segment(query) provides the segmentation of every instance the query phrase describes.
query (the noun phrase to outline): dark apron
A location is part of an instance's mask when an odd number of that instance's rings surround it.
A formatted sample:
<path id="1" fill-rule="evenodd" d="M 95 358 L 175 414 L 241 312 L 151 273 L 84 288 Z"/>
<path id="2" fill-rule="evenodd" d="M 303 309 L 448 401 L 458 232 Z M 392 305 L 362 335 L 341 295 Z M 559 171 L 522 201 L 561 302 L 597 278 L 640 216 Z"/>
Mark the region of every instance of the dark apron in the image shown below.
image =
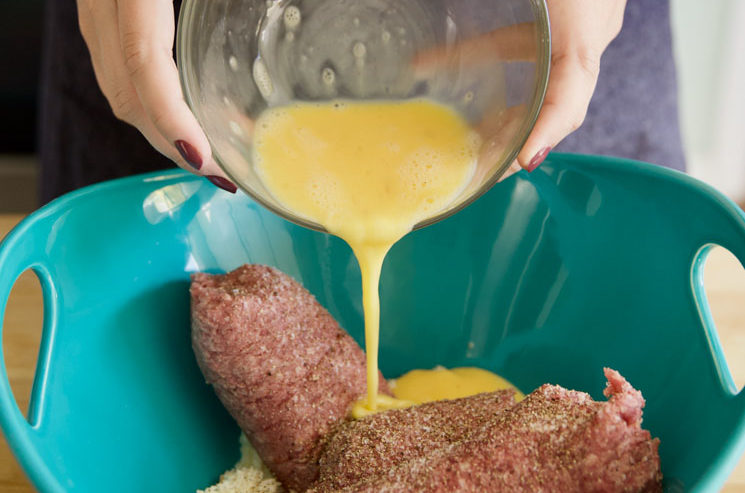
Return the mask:
<path id="1" fill-rule="evenodd" d="M 42 203 L 79 187 L 109 179 L 172 167 L 172 163 L 153 149 L 136 129 L 116 119 L 96 83 L 88 52 L 79 31 L 74 0 L 47 1 L 41 95 L 40 151 L 41 171 L 40 190 Z M 678 123 L 676 78 L 671 43 L 671 34 L 668 2 L 657 0 L 628 0 L 623 31 L 603 55 L 598 85 L 583 126 L 556 148 L 561 151 L 612 155 L 637 159 L 683 170 L 684 161 Z"/>

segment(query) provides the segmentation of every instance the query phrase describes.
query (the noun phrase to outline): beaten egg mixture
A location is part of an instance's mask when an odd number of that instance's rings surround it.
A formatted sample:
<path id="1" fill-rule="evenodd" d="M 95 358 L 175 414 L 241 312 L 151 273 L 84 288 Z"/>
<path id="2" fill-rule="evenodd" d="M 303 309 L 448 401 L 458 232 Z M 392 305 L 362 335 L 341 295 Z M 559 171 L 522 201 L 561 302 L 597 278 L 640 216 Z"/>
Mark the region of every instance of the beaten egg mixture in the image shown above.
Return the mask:
<path id="1" fill-rule="evenodd" d="M 523 397 L 508 381 L 486 370 L 473 368 L 414 370 L 391 382 L 394 397 L 378 394 L 379 295 L 378 290 L 380 273 L 385 256 L 393 244 L 412 230 L 416 224 L 445 210 L 455 201 L 473 176 L 482 140 L 455 111 L 431 101 L 414 100 L 403 102 L 362 102 L 336 101 L 320 103 L 298 103 L 265 111 L 256 123 L 254 138 L 254 163 L 263 183 L 278 202 L 295 215 L 319 224 L 348 243 L 358 260 L 362 274 L 367 366 L 367 397 L 353 405 L 352 416 L 357 418 L 385 409 L 400 408 L 431 401 L 463 397 L 479 393 L 511 388 L 515 389 L 517 401 Z M 222 483 L 206 490 L 211 493 L 233 491 L 238 484 L 242 491 L 279 491 L 279 483 L 269 477 L 255 452 L 242 438 L 243 459 L 235 469 L 225 474 Z"/>
<path id="2" fill-rule="evenodd" d="M 380 409 L 403 407 L 410 403 L 378 395 L 379 298 L 378 294 L 379 278 L 384 258 L 391 246 L 420 222 L 448 208 L 456 199 L 473 175 L 482 140 L 456 111 L 424 99 L 401 102 L 365 102 L 335 101 L 319 103 L 298 103 L 265 111 L 256 123 L 254 138 L 254 162 L 258 173 L 267 188 L 277 201 L 294 214 L 319 224 L 348 243 L 358 260 L 361 269 L 367 363 L 367 398 L 356 406 L 356 413 L 360 415 Z"/>

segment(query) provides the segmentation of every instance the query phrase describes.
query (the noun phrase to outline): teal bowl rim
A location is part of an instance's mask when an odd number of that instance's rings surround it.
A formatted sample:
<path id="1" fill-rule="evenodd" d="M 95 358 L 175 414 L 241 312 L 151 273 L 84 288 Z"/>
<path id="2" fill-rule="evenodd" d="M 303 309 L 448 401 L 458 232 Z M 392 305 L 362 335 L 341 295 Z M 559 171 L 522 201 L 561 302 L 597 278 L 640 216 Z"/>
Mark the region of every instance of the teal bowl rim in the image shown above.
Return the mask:
<path id="1" fill-rule="evenodd" d="M 537 77 L 528 114 L 516 135 L 515 146 L 496 170 L 474 193 L 454 207 L 415 225 L 414 230 L 433 224 L 456 213 L 474 202 L 496 184 L 518 155 L 528 138 L 537 120 L 544 101 L 549 80 L 551 61 L 551 32 L 548 8 L 545 0 L 528 0 L 538 23 L 537 65 Z M 195 109 L 195 98 L 190 85 L 190 52 L 187 48 L 187 36 L 183 27 L 193 22 L 193 11 L 196 0 L 184 0 L 181 6 L 178 18 L 176 37 L 176 56 L 178 72 L 184 98 L 193 114 Z M 296 224 L 318 231 L 328 233 L 324 227 L 314 222 L 292 214 L 275 206 L 253 190 L 239 186 L 253 200 L 278 215 Z M 224 161 L 213 145 L 212 153 L 221 170 L 236 184 L 242 183 L 222 164 Z M 211 144 L 211 137 L 204 132 Z"/>
<path id="2" fill-rule="evenodd" d="M 0 425 L 10 448 L 29 479 L 40 491 L 64 491 L 56 477 L 50 472 L 32 444 L 29 435 L 34 426 L 29 424 L 23 416 L 18 421 L 17 416 L 21 414 L 9 384 L 4 355 L 0 350 Z M 171 169 L 116 179 L 88 186 L 59 197 L 26 217 L 0 241 L 0 268 L 5 264 L 11 250 L 33 223 L 62 212 L 89 196 L 126 186 L 157 181 L 169 183 L 175 180 L 185 179 L 194 181 L 200 178 L 180 169 Z M 745 231 L 745 213 L 733 201 L 711 186 L 680 172 L 643 162 L 617 157 L 551 153 L 546 161 L 547 165 L 554 161 L 566 161 L 576 164 L 622 171 L 633 171 L 645 176 L 660 178 L 677 182 L 693 192 L 707 194 L 737 221 L 740 227 Z M 717 491 L 725 482 L 745 450 L 745 404 L 737 426 L 732 431 L 732 437 L 691 490 L 697 492 Z M 698 297 L 699 307 L 705 330 L 716 331 L 700 277 L 704 258 L 710 244 L 699 249 L 691 273 L 691 280 L 694 293 Z M 28 264 L 22 271 L 33 269 L 39 277 L 45 297 L 45 309 L 50 280 L 42 262 Z M 34 380 L 29 406 L 30 411 L 44 390 L 44 381 L 39 386 L 36 374 Z M 45 318 L 39 360 L 43 357 L 44 348 L 49 345 L 48 323 L 55 324 Z M 718 343 L 711 346 L 713 357 L 727 361 Z M 745 402 L 745 392 L 741 391 L 731 398 Z M 0 299 L 0 315 L 4 315 L 7 299 Z M 0 349 L 2 349 L 2 320 L 0 316 Z M 16 276 L 8 281 L 11 288 L 17 280 Z M 0 285 L 4 281 L 2 268 L 0 270 Z M 745 259 L 739 260 L 745 267 Z"/>

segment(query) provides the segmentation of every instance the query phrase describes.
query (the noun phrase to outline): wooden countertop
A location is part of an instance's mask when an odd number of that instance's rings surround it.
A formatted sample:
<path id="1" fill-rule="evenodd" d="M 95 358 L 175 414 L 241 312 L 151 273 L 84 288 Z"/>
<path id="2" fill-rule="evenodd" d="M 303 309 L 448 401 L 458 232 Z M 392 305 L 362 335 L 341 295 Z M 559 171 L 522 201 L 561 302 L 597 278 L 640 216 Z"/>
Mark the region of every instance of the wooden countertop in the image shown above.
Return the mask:
<path id="1" fill-rule="evenodd" d="M 4 353 L 11 383 L 22 410 L 26 411 L 32 382 L 42 321 L 40 306 L 41 302 L 41 291 L 34 274 L 26 272 L 17 282 L 11 294 L 4 320 L 3 335 Z M 745 382 L 745 308 L 742 303 L 745 298 L 745 272 L 731 255 L 722 250 L 715 250 L 710 256 L 706 265 L 705 276 L 709 301 L 730 366 L 731 371 L 739 387 Z M 34 491 L 9 449 L 4 439 L 0 435 L 0 493 L 26 493 Z M 728 493 L 745 493 L 745 460 L 741 460 L 722 491 Z M 21 215 L 0 215 L 0 238 L 4 237 L 11 228 L 21 220 Z"/>

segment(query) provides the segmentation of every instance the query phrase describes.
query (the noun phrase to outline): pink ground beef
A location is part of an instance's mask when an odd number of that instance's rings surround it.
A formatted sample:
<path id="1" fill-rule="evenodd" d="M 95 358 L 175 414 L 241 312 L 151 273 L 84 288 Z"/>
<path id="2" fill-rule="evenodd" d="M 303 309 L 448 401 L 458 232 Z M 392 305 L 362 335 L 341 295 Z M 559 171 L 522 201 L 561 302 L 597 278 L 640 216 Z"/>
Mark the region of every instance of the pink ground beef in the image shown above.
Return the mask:
<path id="1" fill-rule="evenodd" d="M 224 275 L 193 274 L 191 289 L 192 344 L 199 365 L 207 381 L 255 447 L 265 463 L 285 486 L 302 492 L 317 477 L 320 441 L 336 423 L 345 418 L 351 404 L 366 393 L 366 370 L 364 352 L 308 291 L 288 276 L 273 268 L 257 265 L 246 265 Z M 387 383 L 381 376 L 381 390 L 388 393 Z"/>
<path id="2" fill-rule="evenodd" d="M 513 391 L 505 390 L 496 392 L 486 393 L 467 398 L 426 403 L 414 408 L 393 410 L 376 414 L 363 419 L 345 421 L 329 435 L 320 464 L 319 489 L 332 490 L 353 484 L 366 478 L 380 475 L 396 465 L 424 456 L 432 450 L 463 440 L 468 433 L 480 430 L 498 414 L 516 404 Z"/>
<path id="3" fill-rule="evenodd" d="M 610 399 L 606 402 L 594 402 L 588 394 L 545 384 L 514 406 L 491 414 L 481 425 L 468 420 L 462 422 L 461 439 L 451 443 L 446 440 L 440 445 L 424 451 L 404 452 L 398 456 L 405 458 L 391 467 L 389 458 L 380 458 L 356 448 L 346 448 L 344 454 L 358 454 L 371 462 L 353 461 L 357 476 L 339 470 L 337 478 L 323 478 L 310 491 L 315 493 L 330 492 L 486 492 L 661 492 L 661 476 L 658 449 L 659 441 L 640 427 L 644 398 L 615 371 L 605 369 L 608 386 L 605 392 Z M 378 434 L 399 433 L 397 425 L 416 420 L 383 420 L 376 416 L 380 423 L 390 423 L 390 430 L 376 430 Z M 469 401 L 483 398 L 475 396 L 459 400 L 459 406 L 451 408 L 453 419 L 470 406 Z M 341 455 L 338 450 L 327 448 L 321 461 Z M 351 436 L 349 442 L 357 447 L 374 446 Z M 421 407 L 406 410 L 414 416 L 422 413 Z M 332 439 L 329 443 L 342 447 L 349 447 Z M 409 438 L 409 442 L 413 448 L 418 440 Z M 356 482 L 345 481 L 352 476 Z"/>

